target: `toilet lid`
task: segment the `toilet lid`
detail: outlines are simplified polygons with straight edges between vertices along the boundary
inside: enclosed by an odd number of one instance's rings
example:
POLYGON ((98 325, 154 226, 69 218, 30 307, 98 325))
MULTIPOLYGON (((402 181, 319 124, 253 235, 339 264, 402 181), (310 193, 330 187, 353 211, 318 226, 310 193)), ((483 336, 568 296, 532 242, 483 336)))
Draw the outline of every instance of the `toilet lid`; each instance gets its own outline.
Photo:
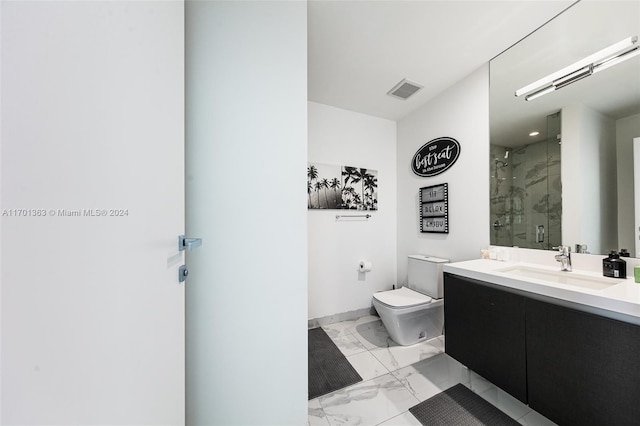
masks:
POLYGON ((417 292, 406 287, 403 287, 398 289, 374 293, 373 297, 384 304, 395 307, 408 307, 431 302, 432 298, 423 294, 417 292))

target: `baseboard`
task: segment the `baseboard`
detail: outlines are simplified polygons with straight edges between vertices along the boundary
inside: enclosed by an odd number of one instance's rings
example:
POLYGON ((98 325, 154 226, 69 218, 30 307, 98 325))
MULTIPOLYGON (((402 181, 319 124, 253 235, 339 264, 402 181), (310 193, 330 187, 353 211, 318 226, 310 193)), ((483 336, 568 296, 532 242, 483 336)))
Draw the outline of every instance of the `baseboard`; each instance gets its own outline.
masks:
POLYGON ((345 321, 351 320, 355 320, 364 316, 373 315, 378 315, 372 305, 371 307, 342 313, 335 314, 319 318, 311 319, 308 320, 308 327, 309 329, 318 327, 329 324, 345 321))

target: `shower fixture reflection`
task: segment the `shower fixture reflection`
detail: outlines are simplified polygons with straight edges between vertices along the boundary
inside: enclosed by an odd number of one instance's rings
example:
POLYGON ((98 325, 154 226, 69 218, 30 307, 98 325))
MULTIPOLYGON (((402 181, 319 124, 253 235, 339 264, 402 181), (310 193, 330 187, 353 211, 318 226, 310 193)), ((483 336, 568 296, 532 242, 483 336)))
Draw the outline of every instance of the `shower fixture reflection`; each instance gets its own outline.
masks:
MULTIPOLYGON (((492 177, 495 179, 495 194, 497 195, 499 191, 499 187, 501 182, 507 180, 507 176, 500 177, 499 171, 507 167, 510 164, 506 161, 501 160, 498 158, 494 158, 494 173, 492 177)), ((509 151, 505 150, 504 160, 506 160, 509 155, 509 151)))

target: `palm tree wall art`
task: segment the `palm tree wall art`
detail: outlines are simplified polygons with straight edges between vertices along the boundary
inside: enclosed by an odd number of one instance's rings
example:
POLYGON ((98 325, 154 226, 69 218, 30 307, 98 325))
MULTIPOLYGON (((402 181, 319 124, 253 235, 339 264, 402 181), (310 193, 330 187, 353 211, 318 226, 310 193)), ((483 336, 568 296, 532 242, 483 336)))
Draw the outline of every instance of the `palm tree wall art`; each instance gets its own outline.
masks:
POLYGON ((309 162, 307 171, 308 209, 339 209, 366 210, 370 211, 378 209, 378 202, 377 189, 378 185, 377 170, 348 166, 338 166, 309 162))

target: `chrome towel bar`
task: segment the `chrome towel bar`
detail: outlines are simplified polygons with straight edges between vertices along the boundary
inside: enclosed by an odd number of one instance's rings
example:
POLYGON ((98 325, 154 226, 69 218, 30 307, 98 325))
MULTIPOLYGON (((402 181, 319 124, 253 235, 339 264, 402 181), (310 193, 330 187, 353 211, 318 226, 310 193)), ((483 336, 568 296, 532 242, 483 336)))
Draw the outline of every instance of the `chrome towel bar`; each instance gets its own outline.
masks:
POLYGON ((369 214, 365 214, 363 215, 336 215, 336 219, 345 218, 364 218, 369 219, 367 218, 373 217, 369 214))

